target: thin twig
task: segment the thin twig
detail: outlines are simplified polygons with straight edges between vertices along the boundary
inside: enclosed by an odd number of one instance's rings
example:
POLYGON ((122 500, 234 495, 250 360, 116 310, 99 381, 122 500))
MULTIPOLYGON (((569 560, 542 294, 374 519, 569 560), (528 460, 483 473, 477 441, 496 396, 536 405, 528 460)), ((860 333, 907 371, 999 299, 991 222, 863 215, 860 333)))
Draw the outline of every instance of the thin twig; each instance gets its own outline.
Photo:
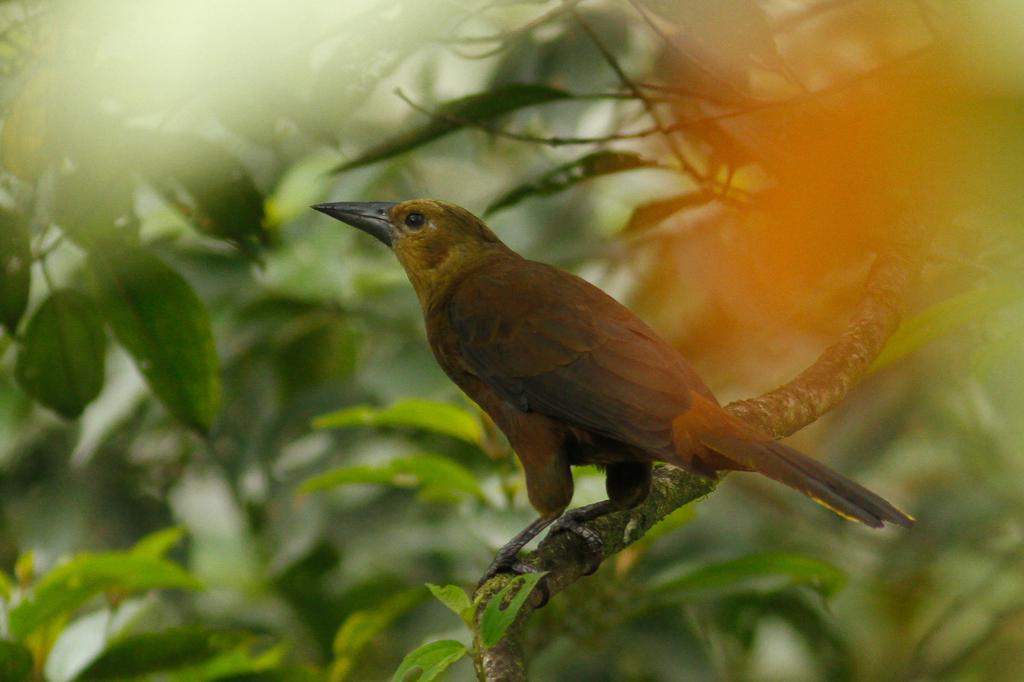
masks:
POLYGON ((413 108, 435 119, 444 120, 457 125, 477 129, 495 136, 520 141, 547 145, 554 147, 561 146, 595 144, 621 140, 637 139, 658 134, 663 131, 657 128, 650 128, 632 133, 620 133, 603 136, 586 138, 578 138, 544 137, 517 133, 476 121, 464 119, 439 112, 433 112, 413 101, 399 89, 395 89, 395 94, 413 108))
MULTIPOLYGON (((509 38, 517 37, 533 30, 553 19, 572 11, 572 9, 583 0, 564 0, 563 4, 523 26, 511 31, 499 33, 492 36, 462 37, 442 38, 437 41, 443 44, 453 44, 457 45, 491 43, 496 42, 507 42, 509 38)), ((462 23, 472 17, 482 13, 494 7, 495 2, 466 17, 453 27, 453 31, 462 23)))
POLYGON ((689 62, 711 79, 724 85, 735 94, 745 99, 749 99, 750 95, 728 80, 723 78, 708 68, 699 60, 687 53, 684 49, 662 30, 643 7, 635 0, 630 0, 630 3, 651 29, 669 48, 683 56, 689 62))
POLYGON ((707 187, 711 184, 686 158, 676 139, 672 135, 650 98, 629 78, 615 57, 601 41, 588 24, 574 10, 573 14, 576 20, 609 65, 624 87, 643 103, 644 107, 683 172, 689 175, 702 187, 707 187))

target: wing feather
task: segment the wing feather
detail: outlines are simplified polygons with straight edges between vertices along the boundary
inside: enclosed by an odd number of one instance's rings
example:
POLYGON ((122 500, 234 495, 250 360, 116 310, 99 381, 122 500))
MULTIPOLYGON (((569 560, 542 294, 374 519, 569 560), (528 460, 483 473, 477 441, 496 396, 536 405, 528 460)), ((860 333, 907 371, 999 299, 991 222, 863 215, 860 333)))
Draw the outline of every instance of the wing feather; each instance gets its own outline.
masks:
POLYGON ((680 356, 631 312, 595 287, 571 274, 530 260, 498 264, 463 281, 451 300, 450 316, 464 364, 507 401, 523 411, 535 411, 662 456, 673 455, 671 426, 673 419, 691 407, 693 390, 713 400, 709 390, 680 356))

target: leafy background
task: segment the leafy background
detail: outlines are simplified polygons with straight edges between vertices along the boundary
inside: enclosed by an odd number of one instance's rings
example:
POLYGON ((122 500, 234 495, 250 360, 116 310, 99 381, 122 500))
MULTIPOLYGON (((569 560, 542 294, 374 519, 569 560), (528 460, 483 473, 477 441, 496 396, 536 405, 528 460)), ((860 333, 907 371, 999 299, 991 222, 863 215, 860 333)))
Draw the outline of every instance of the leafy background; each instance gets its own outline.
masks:
MULTIPOLYGON (((465 598, 498 546, 532 519, 516 463, 499 437, 441 373, 428 353, 417 302, 392 256, 375 241, 307 209, 317 201, 445 198, 479 213, 515 250, 576 271, 630 304, 687 355, 723 400, 753 395, 795 376, 843 328, 875 251, 895 229, 921 224, 933 235, 911 317, 851 399, 792 442, 898 503, 921 521, 912 532, 864 530, 776 486, 735 474, 707 499, 684 509, 537 614, 527 640, 532 680, 1010 680, 1024 677, 1024 544, 1022 228, 1024 13, 1010 0, 912 1, 639 0, 635 2, 223 1, 25 0, 0 2, 0 313, 3 353, 0 389, 0 679, 95 680, 150 676, 192 682, 232 679, 380 680, 405 673, 473 679, 463 653, 465 598)), ((577 505, 604 495, 599 472, 578 472, 577 505)))

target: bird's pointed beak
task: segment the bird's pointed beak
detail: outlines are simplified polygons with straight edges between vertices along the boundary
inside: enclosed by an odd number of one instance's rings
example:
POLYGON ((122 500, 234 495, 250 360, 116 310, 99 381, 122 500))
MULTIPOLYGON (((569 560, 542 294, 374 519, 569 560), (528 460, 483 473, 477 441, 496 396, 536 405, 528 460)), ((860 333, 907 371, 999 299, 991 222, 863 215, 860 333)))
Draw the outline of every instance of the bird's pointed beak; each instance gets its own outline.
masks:
POLYGON ((387 211, 400 202, 335 202, 311 206, 316 210, 368 233, 390 247, 392 246, 391 229, 391 223, 387 211))

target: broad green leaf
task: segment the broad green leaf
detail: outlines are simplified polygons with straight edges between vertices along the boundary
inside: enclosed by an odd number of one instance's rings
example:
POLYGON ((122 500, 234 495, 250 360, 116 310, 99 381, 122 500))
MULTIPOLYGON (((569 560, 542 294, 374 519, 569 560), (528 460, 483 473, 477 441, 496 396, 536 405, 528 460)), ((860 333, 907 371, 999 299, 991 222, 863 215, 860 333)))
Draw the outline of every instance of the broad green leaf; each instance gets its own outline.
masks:
POLYGON ((407 655, 393 677, 391 682, 403 682, 410 671, 420 667, 422 672, 420 676, 416 678, 416 682, 430 682, 435 679, 449 667, 468 653, 464 645, 454 640, 440 640, 420 647, 407 655))
POLYGON ((29 678, 33 668, 33 658, 29 649, 23 643, 7 640, 0 640, 0 682, 23 682, 29 678))
POLYGON ((212 237, 230 242, 248 256, 255 257, 269 239, 265 229, 264 199, 245 167, 222 147, 197 135, 182 133, 154 136, 146 141, 147 145, 145 172, 175 208, 193 222, 200 231, 212 237), (187 197, 180 195, 183 187, 187 197))
POLYGON ((13 335, 27 307, 31 280, 30 276, 32 261, 31 238, 26 221, 19 215, 0 206, 0 324, 4 325, 9 333, 13 335))
POLYGON ((220 396, 219 364, 207 311, 188 283, 175 271, 146 251, 132 247, 111 248, 91 252, 89 260, 96 278, 105 316, 118 339, 133 357, 151 388, 173 415, 187 425, 202 432, 207 430, 216 414, 220 396))
POLYGON ((782 577, 787 585, 808 584, 827 597, 837 592, 844 585, 846 577, 843 572, 831 564, 821 560, 793 554, 761 554, 713 564, 700 568, 681 577, 662 582, 655 587, 656 592, 678 594, 687 592, 733 586, 768 577, 782 577))
POLYGON ((381 466, 359 466, 336 469, 306 481, 300 488, 300 492, 305 493, 346 484, 371 484, 390 485, 403 488, 420 488, 422 497, 448 499, 456 492, 467 493, 484 500, 484 494, 472 473, 451 459, 441 455, 424 454, 394 461, 381 466))
POLYGON ((148 557, 156 559, 164 557, 171 548, 181 540, 185 532, 183 527, 172 527, 157 531, 143 538, 131 549, 131 553, 137 556, 148 557))
POLYGON ((217 656, 227 650, 238 646, 252 635, 237 631, 214 631, 194 626, 125 637, 114 643, 78 675, 77 680, 84 681, 128 678, 200 664, 217 656))
POLYGON ((15 372, 19 385, 30 395, 44 405, 69 418, 77 417, 99 393, 104 383, 104 367, 107 337, 93 299, 73 290, 59 290, 53 292, 39 307, 28 322, 18 355, 15 372))
POLYGON ((374 608, 355 612, 348 616, 337 632, 333 644, 335 660, 332 666, 331 676, 332 682, 340 682, 346 678, 358 656, 369 642, 398 618, 423 601, 426 595, 421 588, 401 592, 390 597, 374 608))
POLYGON ((945 300, 928 308, 905 322, 891 338, 869 371, 874 372, 903 358, 930 342, 970 322, 988 315, 1002 308, 1024 299, 1024 288, 1017 286, 992 286, 987 288, 974 289, 945 300))
POLYGON ((81 555, 54 570, 35 585, 30 598, 17 605, 10 612, 10 631, 18 638, 24 637, 52 619, 71 612, 102 592, 112 591, 128 593, 161 588, 201 589, 203 585, 177 564, 164 559, 124 552, 81 555))
POLYGON ((481 124, 518 109, 571 98, 569 93, 543 85, 525 84, 507 84, 486 92, 450 101, 439 107, 436 116, 425 125, 400 134, 367 150, 357 158, 336 168, 334 172, 341 172, 378 162, 413 149, 469 125, 481 124))
POLYGON ((428 583, 426 585, 432 594, 448 608, 468 624, 472 625, 474 610, 471 601, 463 589, 455 585, 448 585, 443 587, 428 583))
POLYGON ((70 239, 83 248, 93 247, 97 242, 113 242, 119 238, 133 239, 138 223, 134 210, 134 190, 133 181, 128 168, 88 159, 80 162, 73 170, 58 173, 54 190, 53 220, 70 239))
POLYGON ((390 407, 381 409, 365 406, 349 408, 316 418, 313 422, 313 427, 320 429, 360 426, 388 427, 393 426, 404 426, 426 430, 452 436, 479 445, 482 440, 482 430, 479 422, 471 412, 450 404, 416 400, 397 402, 390 407))
POLYGON ((547 573, 541 572, 517 576, 497 594, 492 597, 485 608, 480 623, 481 640, 485 647, 491 647, 498 643, 514 620, 535 586, 547 573), (506 607, 502 608, 502 604, 510 592, 516 586, 520 586, 519 590, 506 607))
POLYGON ((491 204, 485 211, 485 216, 516 204, 529 197, 551 195, 564 191, 584 181, 601 176, 640 168, 661 167, 657 162, 643 159, 639 154, 606 150, 593 153, 554 169, 534 180, 516 187, 491 204))
POLYGON ((315 203, 324 193, 331 180, 328 174, 338 165, 339 156, 335 150, 320 152, 308 156, 296 162, 286 171, 265 203, 268 223, 275 226, 286 223, 308 213, 310 205, 315 203))
POLYGON ((667 199, 650 202, 635 208, 626 226, 623 230, 624 235, 643 231, 659 224, 672 215, 688 208, 704 205, 715 199, 715 195, 710 192, 701 190, 677 196, 667 199))

